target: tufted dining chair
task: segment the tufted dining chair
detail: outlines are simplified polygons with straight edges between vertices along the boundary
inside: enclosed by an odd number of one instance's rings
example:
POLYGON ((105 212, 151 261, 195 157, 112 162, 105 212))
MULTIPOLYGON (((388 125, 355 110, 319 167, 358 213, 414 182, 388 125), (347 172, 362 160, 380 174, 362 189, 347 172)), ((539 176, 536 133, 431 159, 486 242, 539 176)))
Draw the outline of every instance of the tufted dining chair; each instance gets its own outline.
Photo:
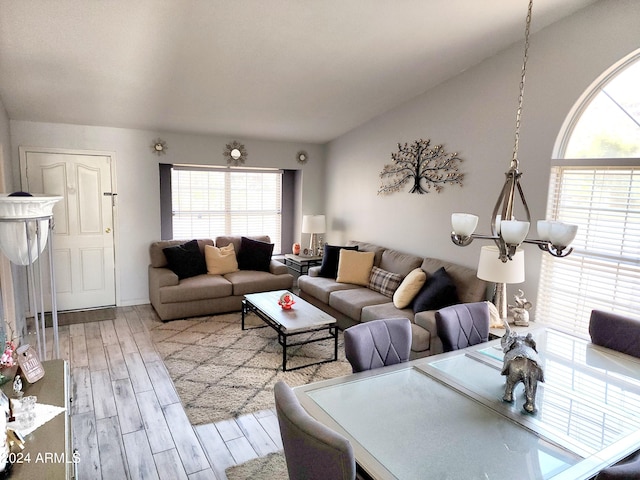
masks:
POLYGON ((393 318, 368 321, 351 327, 344 330, 344 337, 345 355, 352 367, 354 373, 408 361, 411 349, 411 322, 406 318, 393 318))
POLYGON ((473 303, 465 303, 453 305, 436 311, 435 315, 437 331, 443 345, 444 352, 457 350, 488 341, 490 318, 489 305, 485 302, 475 302, 473 303))
POLYGON ((596 310, 592 310, 590 318, 589 329, 589 333, 593 344, 601 346, 640 358, 640 320, 638 320, 613 313, 596 310))
POLYGON ((301 405, 292 389, 284 381, 279 381, 274 385, 275 404, 284 450, 285 457, 290 480, 324 480, 328 479, 343 480, 351 480, 356 479, 356 465, 354 453, 351 444, 346 438, 322 424, 309 415, 301 405))

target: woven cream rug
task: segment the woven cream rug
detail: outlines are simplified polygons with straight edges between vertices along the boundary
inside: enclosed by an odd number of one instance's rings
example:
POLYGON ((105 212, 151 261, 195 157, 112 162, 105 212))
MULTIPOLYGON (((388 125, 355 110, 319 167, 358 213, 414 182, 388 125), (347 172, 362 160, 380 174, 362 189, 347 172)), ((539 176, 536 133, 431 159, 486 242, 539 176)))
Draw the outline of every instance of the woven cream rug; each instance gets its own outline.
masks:
MULTIPOLYGON (((278 380, 282 380, 292 387, 349 374, 352 368, 345 359, 342 336, 340 332, 338 361, 306 367, 299 370, 282 372, 282 347, 278 344, 276 331, 268 327, 241 331, 241 313, 235 313, 156 323, 149 326, 152 338, 159 353, 162 357, 192 424, 202 424, 211 423, 274 407, 273 387, 278 380)), ((325 358, 331 358, 333 354, 333 340, 288 348, 288 368, 325 358)), ((254 315, 248 315, 248 320, 253 325, 265 325, 254 315)))
POLYGON ((260 457, 239 465, 227 468, 225 472, 228 480, 284 480, 289 479, 285 459, 283 452, 276 452, 263 457, 260 457))

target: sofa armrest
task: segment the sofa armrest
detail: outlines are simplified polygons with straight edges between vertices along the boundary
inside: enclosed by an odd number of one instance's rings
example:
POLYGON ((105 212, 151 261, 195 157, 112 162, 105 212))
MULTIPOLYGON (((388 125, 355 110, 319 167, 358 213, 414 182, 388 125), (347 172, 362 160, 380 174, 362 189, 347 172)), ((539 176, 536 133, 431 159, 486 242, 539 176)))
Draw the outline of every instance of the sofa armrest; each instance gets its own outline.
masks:
POLYGON ((149 266, 149 289, 158 289, 165 286, 174 286, 179 284, 179 279, 177 275, 171 270, 167 268, 162 267, 156 268, 149 266))
POLYGON ((287 266, 279 261, 275 260, 271 260, 269 269, 272 274, 278 275, 285 274, 289 273, 288 268, 287 266))
POLYGON ((441 339, 439 337, 435 317, 435 310, 430 310, 416 313, 414 319, 414 323, 429 332, 430 336, 430 354, 443 353, 443 347, 441 339))
POLYGON ((321 276, 319 275, 321 268, 321 266, 313 266, 315 267, 310 267, 308 270, 308 275, 311 277, 317 277, 321 276))

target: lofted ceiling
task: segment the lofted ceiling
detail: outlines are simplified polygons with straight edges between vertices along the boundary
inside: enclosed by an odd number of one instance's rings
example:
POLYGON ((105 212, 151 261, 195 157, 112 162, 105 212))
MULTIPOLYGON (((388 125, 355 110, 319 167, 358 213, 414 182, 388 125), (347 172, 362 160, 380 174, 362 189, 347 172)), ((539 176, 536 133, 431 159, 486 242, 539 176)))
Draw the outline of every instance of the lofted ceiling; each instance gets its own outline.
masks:
MULTIPOLYGON (((323 143, 414 97, 522 39, 528 0, 61 0, 0 0, 0 97, 11 119, 45 122, 93 125, 323 143)), ((596 0, 535 0, 532 30, 536 31, 588 5, 596 0)))

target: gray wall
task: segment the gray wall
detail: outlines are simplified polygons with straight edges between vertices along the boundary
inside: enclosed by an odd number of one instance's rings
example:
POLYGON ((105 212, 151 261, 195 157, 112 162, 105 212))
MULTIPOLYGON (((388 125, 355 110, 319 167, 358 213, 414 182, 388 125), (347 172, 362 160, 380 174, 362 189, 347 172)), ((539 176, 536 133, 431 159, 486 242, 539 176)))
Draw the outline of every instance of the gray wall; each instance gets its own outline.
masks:
MULTIPOLYGON (((455 246, 450 240, 450 215, 454 212, 470 212, 480 216, 478 232, 489 233, 489 219, 512 155, 515 117, 523 46, 521 42, 422 95, 364 124, 329 144, 327 150, 327 213, 330 227, 329 242, 340 243, 353 239, 373 242, 417 254, 437 257, 476 268, 480 249, 487 241, 477 241, 465 248, 455 246), (430 139, 463 158, 464 187, 448 186, 441 192, 424 195, 398 193, 378 197, 379 174, 400 142, 411 142, 419 138, 430 139)), ((640 2, 629 0, 602 0, 532 36, 525 94, 519 158, 523 174, 523 187, 534 219, 543 218, 546 210, 549 170, 554 144, 566 117, 582 93, 609 67, 640 47, 638 24, 640 17, 640 2)), ((535 246, 526 246, 526 282, 521 285, 530 300, 535 301, 541 254, 535 246)))
MULTIPOLYGON (((102 151, 114 152, 116 164, 117 215, 115 228, 117 276, 117 305, 130 305, 148 302, 148 283, 147 272, 149 244, 161 238, 159 195, 159 163, 182 163, 216 165, 227 165, 223 155, 225 144, 233 140, 238 140, 246 146, 248 157, 245 166, 258 167, 272 167, 288 169, 303 169, 303 188, 299 208, 303 214, 320 211, 324 202, 323 178, 324 174, 323 146, 310 144, 279 142, 239 138, 196 135, 101 127, 10 121, 13 164, 13 176, 16 185, 20 185, 19 146, 102 151), (158 156, 152 153, 149 145, 159 136, 167 142, 168 148, 166 155, 158 156), (303 166, 296 162, 296 153, 302 148, 309 153, 310 160, 303 166)), ((293 237, 300 239, 299 223, 293 237)), ((291 245, 282 245, 286 251, 291 245)))

